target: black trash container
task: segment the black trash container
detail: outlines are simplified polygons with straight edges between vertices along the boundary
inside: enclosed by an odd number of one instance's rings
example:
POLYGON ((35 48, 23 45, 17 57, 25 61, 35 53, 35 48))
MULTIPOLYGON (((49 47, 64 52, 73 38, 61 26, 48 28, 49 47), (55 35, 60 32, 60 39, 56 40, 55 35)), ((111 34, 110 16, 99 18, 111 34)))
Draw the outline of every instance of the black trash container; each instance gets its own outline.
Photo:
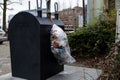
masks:
MULTIPOLYGON (((21 12, 17 14, 16 14, 12 19, 9 24, 8 35, 8 36, 10 43, 11 60, 12 68, 12 76, 17 77, 24 78, 28 80, 45 80, 50 77, 64 70, 63 65, 59 65, 56 59, 51 51, 50 46, 50 33, 52 26, 52 24, 49 18, 43 18, 35 16, 27 12, 21 12)), ((62 28, 64 28, 64 26, 63 22, 57 19, 53 19, 54 23, 58 25, 62 28)))

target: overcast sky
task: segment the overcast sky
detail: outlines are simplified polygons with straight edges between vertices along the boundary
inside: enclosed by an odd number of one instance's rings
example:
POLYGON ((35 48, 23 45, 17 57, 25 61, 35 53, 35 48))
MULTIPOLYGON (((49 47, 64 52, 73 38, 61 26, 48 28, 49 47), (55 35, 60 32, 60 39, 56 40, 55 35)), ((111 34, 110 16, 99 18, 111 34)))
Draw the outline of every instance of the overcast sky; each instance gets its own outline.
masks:
MULTIPOLYGON (((20 0, 22 1, 22 5, 18 3, 14 3, 10 5, 6 6, 10 9, 14 9, 12 10, 7 10, 7 20, 9 15, 14 15, 20 11, 27 10, 28 10, 28 1, 32 2, 31 3, 31 9, 36 9, 36 0, 20 0)), ((76 6, 77 6, 77 2, 79 7, 80 5, 82 8, 82 1, 84 0, 51 0, 51 11, 54 12, 54 3, 57 2, 58 2, 59 8, 59 10, 63 10, 62 9, 73 7, 72 8, 76 6)), ((41 0, 43 1, 42 8, 46 8, 46 0, 41 0)), ((11 0, 9 1, 16 2, 21 1, 19 0, 11 0)), ((0 3, 4 3, 2 1, 4 0, 0 0, 0 3)), ((2 13, 2 9, 0 9, 0 12, 2 13)), ((85 3, 87 3, 87 0, 85 0, 85 3)), ((1 18, 2 18, 2 14, 1 14, 1 18)))
MULTIPOLYGON (((20 11, 24 10, 28 10, 28 1, 32 2, 31 3, 31 9, 36 9, 36 0, 22 0, 22 5, 18 4, 15 3, 8 6, 9 8, 13 8, 15 10, 9 10, 8 9, 7 14, 15 14, 20 11)), ((67 8, 71 6, 72 7, 76 6, 78 1, 78 5, 81 6, 82 6, 82 0, 51 0, 51 9, 52 13, 54 10, 53 6, 54 8, 54 3, 57 2, 58 2, 59 6, 59 10, 62 10, 63 8, 67 8)), ((46 0, 41 0, 43 1, 42 8, 46 8, 46 0)), ((10 0, 13 1, 19 1, 17 0, 10 0)))

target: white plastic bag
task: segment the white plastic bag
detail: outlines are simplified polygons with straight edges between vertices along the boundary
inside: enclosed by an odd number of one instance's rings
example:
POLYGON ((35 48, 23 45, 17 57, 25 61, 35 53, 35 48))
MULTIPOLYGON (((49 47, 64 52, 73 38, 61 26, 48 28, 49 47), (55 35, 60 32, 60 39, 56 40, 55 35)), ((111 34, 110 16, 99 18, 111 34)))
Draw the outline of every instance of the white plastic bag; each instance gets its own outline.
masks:
POLYGON ((67 64, 75 62, 75 59, 71 56, 70 49, 67 37, 66 33, 59 27, 55 24, 54 24, 51 30, 51 51, 52 51, 54 55, 57 59, 60 65, 61 64, 67 64))

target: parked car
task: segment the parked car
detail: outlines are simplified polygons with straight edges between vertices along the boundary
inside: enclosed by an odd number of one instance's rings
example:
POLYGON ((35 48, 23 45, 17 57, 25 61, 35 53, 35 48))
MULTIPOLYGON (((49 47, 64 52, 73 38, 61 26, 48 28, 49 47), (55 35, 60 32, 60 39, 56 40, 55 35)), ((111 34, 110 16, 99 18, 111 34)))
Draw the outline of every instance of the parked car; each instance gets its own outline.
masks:
POLYGON ((5 32, 0 28, 0 44, 4 43, 3 42, 3 41, 7 41, 7 36, 5 36, 5 32))

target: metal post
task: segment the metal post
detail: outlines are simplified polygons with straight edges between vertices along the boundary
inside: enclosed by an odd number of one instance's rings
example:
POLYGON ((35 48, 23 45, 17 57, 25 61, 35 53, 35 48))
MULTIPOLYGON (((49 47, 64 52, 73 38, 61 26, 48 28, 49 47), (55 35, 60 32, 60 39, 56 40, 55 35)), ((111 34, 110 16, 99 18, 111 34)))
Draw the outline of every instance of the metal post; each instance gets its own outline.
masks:
POLYGON ((54 5, 55 11, 55 17, 57 20, 59 15, 58 14, 58 3, 56 1, 54 5))
POLYGON ((41 9, 42 7, 42 0, 40 0, 40 4, 38 0, 36 0, 37 8, 37 9, 41 9))
POLYGON ((51 0, 47 0, 47 12, 50 12, 50 4, 51 0))
POLYGON ((42 17, 42 0, 40 0, 40 5, 39 6, 39 1, 37 0, 36 0, 37 8, 37 12, 39 17, 42 17))
POLYGON ((50 4, 51 0, 47 0, 47 17, 51 17, 50 6, 50 4))

